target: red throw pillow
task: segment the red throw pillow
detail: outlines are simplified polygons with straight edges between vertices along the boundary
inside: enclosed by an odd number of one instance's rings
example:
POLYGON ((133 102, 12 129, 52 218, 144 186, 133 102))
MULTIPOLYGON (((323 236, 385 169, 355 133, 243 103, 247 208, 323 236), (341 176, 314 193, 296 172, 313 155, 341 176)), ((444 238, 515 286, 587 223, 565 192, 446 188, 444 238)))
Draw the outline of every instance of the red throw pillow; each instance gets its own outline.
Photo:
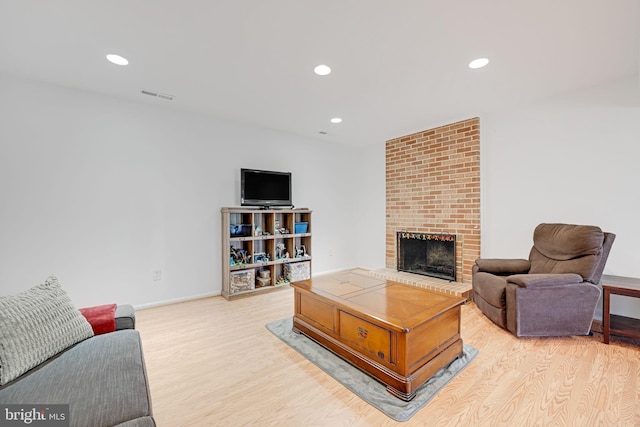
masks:
POLYGON ((97 335, 115 331, 115 312, 117 305, 115 304, 109 304, 98 306, 79 309, 80 313, 85 317, 92 327, 95 335, 97 335))

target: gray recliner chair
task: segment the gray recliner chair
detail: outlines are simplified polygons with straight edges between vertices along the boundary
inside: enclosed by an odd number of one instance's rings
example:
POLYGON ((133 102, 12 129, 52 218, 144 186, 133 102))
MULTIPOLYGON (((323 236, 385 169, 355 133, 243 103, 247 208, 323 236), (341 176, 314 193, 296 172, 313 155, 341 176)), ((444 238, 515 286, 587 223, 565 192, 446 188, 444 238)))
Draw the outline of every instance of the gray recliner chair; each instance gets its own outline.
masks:
POLYGON ((472 283, 475 303, 485 315, 495 323, 517 336, 557 336, 586 335, 590 333, 591 325, 601 292, 598 286, 612 245, 615 239, 615 234, 604 232, 597 226, 561 224, 541 224, 534 230, 533 245, 528 259, 477 259, 473 268, 472 283))

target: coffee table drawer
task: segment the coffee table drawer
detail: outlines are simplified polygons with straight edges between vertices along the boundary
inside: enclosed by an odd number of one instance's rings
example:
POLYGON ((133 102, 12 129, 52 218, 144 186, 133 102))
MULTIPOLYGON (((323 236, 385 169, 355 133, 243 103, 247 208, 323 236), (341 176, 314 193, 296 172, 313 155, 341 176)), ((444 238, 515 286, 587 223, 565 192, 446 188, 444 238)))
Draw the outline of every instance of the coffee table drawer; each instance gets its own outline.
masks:
POLYGON ((299 298, 299 314, 304 317, 309 321, 314 322, 323 327, 331 331, 335 331, 333 315, 334 311, 332 305, 317 298, 302 293, 299 298))
POLYGON ((340 314, 340 336, 351 343, 355 346, 373 355, 375 359, 381 359, 391 363, 391 332, 364 320, 341 311, 340 314))

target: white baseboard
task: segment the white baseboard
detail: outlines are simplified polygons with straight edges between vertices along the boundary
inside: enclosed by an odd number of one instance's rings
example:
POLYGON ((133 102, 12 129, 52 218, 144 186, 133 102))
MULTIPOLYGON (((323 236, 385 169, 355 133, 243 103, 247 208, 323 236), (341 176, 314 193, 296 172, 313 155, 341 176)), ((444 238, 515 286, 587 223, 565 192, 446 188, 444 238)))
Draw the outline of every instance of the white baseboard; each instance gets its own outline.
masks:
POLYGON ((327 270, 319 272, 313 272, 312 276, 319 276, 336 273, 348 270, 356 269, 361 267, 353 266, 346 266, 337 269, 327 270))
MULTIPOLYGON (((168 300, 159 301, 148 303, 141 304, 137 305, 133 305, 135 310, 141 310, 149 308, 173 304, 178 303, 215 296, 220 296, 222 292, 210 292, 206 293, 200 294, 168 300)), ((340 272, 342 271, 354 269, 360 267, 354 266, 346 266, 336 269, 328 270, 320 272, 314 272, 312 276, 318 276, 340 272)))
POLYGON ((201 294, 184 297, 168 300, 154 302, 137 305, 133 305, 135 310, 141 310, 154 307, 167 305, 189 301, 199 299, 206 298, 214 296, 219 296, 222 294, 219 292, 210 292, 201 294))

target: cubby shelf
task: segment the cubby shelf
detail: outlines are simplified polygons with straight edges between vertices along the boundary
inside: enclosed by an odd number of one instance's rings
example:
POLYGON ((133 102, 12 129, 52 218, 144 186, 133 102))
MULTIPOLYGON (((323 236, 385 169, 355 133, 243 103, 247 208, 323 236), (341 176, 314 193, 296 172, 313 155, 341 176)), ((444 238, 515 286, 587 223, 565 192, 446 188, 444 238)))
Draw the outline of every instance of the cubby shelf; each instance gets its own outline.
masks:
POLYGON ((227 300, 282 288, 292 280, 300 280, 311 276, 311 238, 312 234, 311 223, 311 209, 261 209, 239 208, 222 208, 222 294, 227 300), (257 257, 264 259, 255 263, 257 257))

